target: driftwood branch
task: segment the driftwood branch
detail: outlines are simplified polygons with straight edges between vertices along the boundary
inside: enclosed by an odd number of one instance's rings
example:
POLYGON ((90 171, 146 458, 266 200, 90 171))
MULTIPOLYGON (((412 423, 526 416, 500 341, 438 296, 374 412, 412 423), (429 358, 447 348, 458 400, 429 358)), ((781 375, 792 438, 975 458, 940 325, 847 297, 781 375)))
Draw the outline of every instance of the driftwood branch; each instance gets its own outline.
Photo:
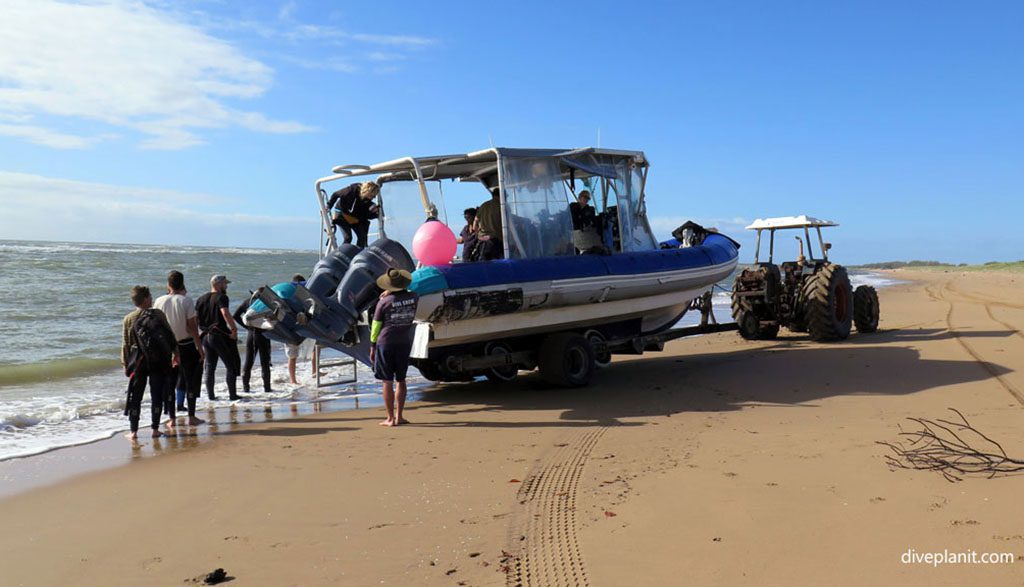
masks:
POLYGON ((921 426, 919 430, 907 431, 900 426, 902 441, 877 443, 889 448, 894 453, 885 455, 888 464, 894 468, 938 471, 950 482, 960 481, 967 474, 983 474, 990 478, 997 476, 1024 472, 1024 460, 1009 457, 1001 445, 972 426, 958 409, 948 408, 959 417, 959 421, 941 419, 907 418, 921 426))

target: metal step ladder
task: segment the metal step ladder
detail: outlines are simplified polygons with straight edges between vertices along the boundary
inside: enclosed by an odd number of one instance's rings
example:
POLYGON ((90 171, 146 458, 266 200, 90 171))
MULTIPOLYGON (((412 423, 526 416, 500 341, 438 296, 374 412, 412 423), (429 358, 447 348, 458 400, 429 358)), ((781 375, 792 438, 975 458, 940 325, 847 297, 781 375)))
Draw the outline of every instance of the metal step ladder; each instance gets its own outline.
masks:
POLYGON ((358 361, 353 358, 345 356, 338 358, 324 359, 322 353, 325 348, 318 344, 315 348, 313 359, 316 373, 316 386, 319 388, 356 383, 358 379, 358 361), (341 367, 351 367, 351 376, 347 378, 325 378, 329 371, 341 367))

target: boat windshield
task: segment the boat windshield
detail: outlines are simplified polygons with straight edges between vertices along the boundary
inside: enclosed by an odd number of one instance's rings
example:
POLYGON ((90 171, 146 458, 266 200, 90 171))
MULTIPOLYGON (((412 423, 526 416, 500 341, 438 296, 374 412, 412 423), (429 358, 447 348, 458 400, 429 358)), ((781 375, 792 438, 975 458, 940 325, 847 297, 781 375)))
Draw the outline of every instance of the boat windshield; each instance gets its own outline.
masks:
POLYGON ((584 188, 592 193, 591 203, 600 219, 601 240, 610 251, 639 251, 656 249, 657 245, 649 226, 642 196, 647 166, 636 163, 631 157, 587 153, 578 155, 554 157, 531 157, 501 156, 502 183, 507 225, 505 229, 509 258, 531 258, 574 254, 570 205, 584 188))

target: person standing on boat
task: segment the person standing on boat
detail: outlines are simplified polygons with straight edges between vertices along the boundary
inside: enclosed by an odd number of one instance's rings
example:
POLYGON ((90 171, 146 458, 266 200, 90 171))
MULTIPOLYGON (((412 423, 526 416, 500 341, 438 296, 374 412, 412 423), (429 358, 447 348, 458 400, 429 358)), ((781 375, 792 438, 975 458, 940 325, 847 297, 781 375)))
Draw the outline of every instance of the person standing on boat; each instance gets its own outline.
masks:
POLYGON ((243 316, 250 306, 251 298, 242 302, 233 313, 233 317, 236 323, 247 329, 245 357, 241 372, 243 392, 250 393, 251 374, 257 354, 259 358, 264 392, 271 393, 271 341, 263 333, 262 329, 247 326, 243 320, 243 316))
POLYGON ((215 372, 219 358, 223 362, 226 370, 226 381, 231 401, 241 399, 236 393, 236 384, 241 365, 237 344, 238 331, 229 309, 229 299, 226 292, 230 281, 223 275, 215 275, 210 279, 211 291, 199 297, 196 303, 196 310, 205 356, 205 384, 209 401, 217 399, 214 392, 215 372))
POLYGON ((480 205, 477 209, 474 224, 477 236, 476 255, 476 260, 485 261, 504 258, 502 235, 502 225, 500 200, 501 194, 499 187, 491 188, 492 198, 480 205))
POLYGON ((177 342, 180 364, 172 370, 166 387, 165 410, 170 418, 169 427, 173 428, 175 420, 175 404, 181 405, 186 400, 189 420, 189 425, 197 425, 204 422, 195 416, 196 404, 200 391, 203 363, 205 355, 199 333, 195 305, 192 299, 187 296, 183 274, 178 271, 170 271, 167 277, 167 294, 156 299, 153 306, 164 313, 177 342), (176 402, 173 391, 179 379, 184 383, 185 396, 180 402, 176 402))
POLYGON ((477 243, 477 236, 474 227, 474 223, 477 211, 476 208, 467 208, 464 212, 464 217, 466 224, 462 229, 456 243, 463 245, 462 257, 463 262, 467 262, 472 261, 477 243))
POLYGON ((366 248, 371 219, 377 219, 379 210, 373 202, 380 192, 379 186, 373 182, 364 182, 350 185, 333 193, 327 203, 328 209, 333 208, 333 223, 343 231, 344 243, 351 244, 353 232, 356 236, 356 243, 359 248, 366 248))
POLYGON ((412 275, 408 271, 392 268, 377 280, 377 284, 383 291, 374 312, 370 336, 370 357, 376 379, 381 380, 387 418, 379 424, 386 426, 394 426, 408 423, 403 414, 407 391, 406 378, 412 347, 413 323, 418 303, 418 294, 407 290, 412 281, 412 275))

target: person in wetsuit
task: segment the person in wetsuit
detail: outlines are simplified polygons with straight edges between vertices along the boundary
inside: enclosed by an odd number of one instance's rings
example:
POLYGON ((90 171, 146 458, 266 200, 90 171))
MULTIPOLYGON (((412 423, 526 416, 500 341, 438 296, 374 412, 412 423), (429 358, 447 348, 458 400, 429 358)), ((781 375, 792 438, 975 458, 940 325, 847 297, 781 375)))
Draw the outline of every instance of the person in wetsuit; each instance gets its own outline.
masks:
POLYGON ((262 329, 247 326, 242 319, 251 302, 251 298, 241 303, 233 314, 234 320, 247 330, 246 345, 246 352, 241 374, 244 393, 250 393, 250 383, 252 370, 257 354, 259 356, 264 392, 271 393, 271 341, 263 333, 262 329))
POLYGON ((241 399, 236 393, 236 384, 241 365, 237 344, 237 329, 229 309, 229 299, 226 292, 229 281, 224 275, 214 275, 211 279, 211 290, 198 298, 195 305, 198 323, 205 353, 205 384, 209 400, 217 399, 214 392, 215 372, 219 358, 223 362, 226 370, 226 381, 231 401, 241 399))
POLYGON ((380 193, 380 187, 375 182, 364 182, 350 185, 333 193, 327 202, 327 207, 334 210, 333 215, 333 224, 342 230, 344 243, 351 244, 354 232, 357 246, 364 249, 367 245, 370 220, 378 218, 379 208, 374 204, 374 200, 380 193))

